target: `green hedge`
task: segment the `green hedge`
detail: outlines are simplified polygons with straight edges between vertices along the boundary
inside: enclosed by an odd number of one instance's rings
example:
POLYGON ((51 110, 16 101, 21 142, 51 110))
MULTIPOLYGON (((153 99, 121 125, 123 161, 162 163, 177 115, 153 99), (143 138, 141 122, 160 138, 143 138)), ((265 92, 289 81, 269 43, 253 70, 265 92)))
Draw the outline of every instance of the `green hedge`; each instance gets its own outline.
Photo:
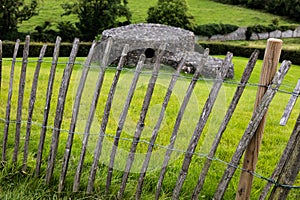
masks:
POLYGON ((210 37, 214 35, 220 34, 222 35, 227 34, 233 32, 239 28, 238 26, 230 24, 222 24, 211 23, 213 24, 196 25, 198 26, 194 27, 194 30, 191 30, 197 35, 206 36, 210 37))
MULTIPOLYGON (((8 58, 12 58, 15 44, 14 42, 8 42, 4 41, 3 44, 3 57, 8 58)), ((32 57, 38 57, 40 53, 40 51, 43 45, 43 43, 30 43, 29 50, 29 56, 32 57)), ((72 47, 72 43, 62 43, 60 47, 60 51, 59 56, 62 57, 69 57, 72 47)), ((77 57, 86 57, 88 54, 91 44, 92 43, 80 43, 79 49, 77 55, 77 57)), ((54 45, 53 43, 49 43, 48 45, 47 43, 47 49, 45 55, 45 57, 53 57, 54 45)), ((20 45, 17 56, 22 58, 24 43, 20 43, 20 45)))
MULTIPOLYGON (((234 56, 238 56, 245 57, 249 58, 254 50, 256 49, 260 50, 259 59, 263 59, 265 49, 263 48, 246 47, 244 46, 231 45, 223 43, 199 42, 199 46, 200 45, 204 48, 209 48, 210 50, 210 54, 215 55, 225 55, 228 51, 233 53, 234 56)), ((280 57, 281 61, 285 60, 289 60, 294 64, 300 65, 300 50, 287 50, 283 49, 280 57)))

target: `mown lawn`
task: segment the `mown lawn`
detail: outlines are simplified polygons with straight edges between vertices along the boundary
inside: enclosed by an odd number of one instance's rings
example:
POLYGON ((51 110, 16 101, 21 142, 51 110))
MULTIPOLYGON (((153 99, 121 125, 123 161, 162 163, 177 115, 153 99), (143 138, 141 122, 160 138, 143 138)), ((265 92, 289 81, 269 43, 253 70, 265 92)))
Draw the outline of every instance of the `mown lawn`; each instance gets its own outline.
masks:
MULTIPOLYGON (((83 192, 86 188, 87 180, 93 157, 93 152, 98 133, 109 88, 115 72, 114 68, 107 70, 106 76, 93 123, 81 181, 80 193, 71 194, 74 175, 78 162, 85 125, 98 71, 96 67, 91 69, 82 101, 66 183, 65 191, 61 194, 56 193, 67 133, 62 131, 60 137, 60 142, 53 180, 49 186, 45 186, 43 177, 34 179, 35 158, 43 114, 43 109, 51 58, 45 58, 41 71, 36 104, 34 113, 31 139, 30 143, 29 168, 25 174, 20 171, 26 124, 22 124, 22 132, 19 161, 16 167, 11 165, 11 155, 13 151, 15 124, 11 122, 8 148, 9 162, 1 166, 0 180, 0 198, 15 199, 61 198, 65 199, 74 198, 97 198, 101 199, 112 198, 117 194, 131 141, 139 115, 150 74, 144 72, 141 77, 121 136, 120 147, 117 157, 111 191, 112 195, 105 197, 104 192, 109 154, 112 143, 112 137, 115 133, 119 115, 122 109, 131 80, 133 74, 132 69, 123 71, 115 96, 98 171, 95 184, 95 194, 87 195, 83 192)), ((279 126, 279 120, 291 95, 278 92, 270 107, 259 160, 256 172, 268 178, 272 173, 288 140, 299 112, 299 100, 286 127, 279 126)), ((210 80, 200 80, 197 84, 190 102, 185 113, 172 157, 163 186, 162 199, 169 199, 181 167, 183 155, 181 151, 186 149, 190 137, 193 131, 212 84, 210 80)), ((228 163, 251 117, 257 88, 248 86, 225 133, 217 152, 216 157, 228 163)), ((224 83, 212 114, 206 126, 196 151, 202 155, 208 153, 210 145, 233 95, 236 85, 231 83, 239 80, 247 61, 247 58, 234 57, 235 71, 235 78, 224 83)), ((190 80, 190 76, 184 75, 178 80, 157 140, 157 144, 167 146, 177 113, 190 80)), ((172 69, 166 67, 159 76, 141 139, 147 141, 151 136, 151 131, 155 125, 160 107, 169 82, 172 69)), ((147 174, 142 199, 153 199, 156 185, 165 149, 156 146, 150 165, 150 170, 147 174)), ((65 64, 58 64, 50 114, 42 168, 42 173, 45 173, 47 158, 49 151, 56 104, 60 82, 65 64)), ((204 188, 200 195, 201 199, 211 199, 225 168, 226 164, 218 161, 214 161, 209 172, 204 188)), ((62 127, 63 130, 68 130, 69 126, 74 98, 82 67, 82 64, 77 64, 74 69, 68 94, 62 127)), ((140 142, 137 152, 131 175, 129 179, 124 198, 129 199, 133 197, 137 182, 138 173, 148 145, 140 142)), ((181 194, 182 199, 189 199, 205 159, 201 156, 194 156, 189 173, 181 194)), ((10 68, 10 61, 4 61, 2 86, 0 100, 0 130, 4 128, 5 109, 7 98, 10 68)), ((292 91, 299 77, 300 71, 300 66, 292 66, 282 85, 281 90, 292 91)), ((27 76, 23 115, 23 120, 27 121, 27 108, 30 90, 35 63, 30 61, 27 71, 27 76)), ((18 83, 21 63, 17 62, 13 94, 11 119, 15 120, 17 103, 18 83)), ((225 195, 224 199, 234 199, 240 171, 238 170, 234 176, 225 195)), ((257 199, 261 190, 266 183, 264 179, 254 178, 254 183, 251 198, 257 199)), ((258 83, 262 61, 258 61, 249 82, 258 83)), ((290 199, 299 199, 299 191, 292 189, 290 199)), ((82 63, 85 58, 78 58, 77 62, 82 63)), ((295 184, 300 186, 300 177, 295 184)), ((60 62, 66 62, 66 58, 61 58, 60 62)), ((4 137, 1 131, 0 138, 4 137)), ((37 60, 31 57, 32 61, 37 60)))
MULTIPOLYGON (((258 24, 262 24, 267 25, 271 23, 273 18, 279 18, 279 25, 290 24, 296 24, 299 22, 292 21, 280 16, 273 15, 256 10, 252 10, 246 8, 218 3, 210 0, 187 0, 190 9, 190 13, 194 16, 194 20, 195 24, 221 23, 228 24, 232 24, 240 26, 248 26, 258 24)), ((33 17, 29 20, 23 22, 20 26, 19 31, 28 32, 34 31, 34 27, 38 25, 42 25, 44 21, 49 21, 52 23, 52 27, 55 29, 56 24, 61 21, 67 21, 76 22, 77 20, 76 16, 73 15, 69 16, 60 16, 64 12, 60 5, 67 2, 74 2, 74 0, 48 0, 46 1, 41 1, 39 15, 33 17)), ((148 0, 146 4, 144 1, 136 0, 128 0, 128 5, 132 13, 132 23, 137 23, 146 22, 147 15, 147 11, 149 7, 156 5, 157 0, 148 0)))

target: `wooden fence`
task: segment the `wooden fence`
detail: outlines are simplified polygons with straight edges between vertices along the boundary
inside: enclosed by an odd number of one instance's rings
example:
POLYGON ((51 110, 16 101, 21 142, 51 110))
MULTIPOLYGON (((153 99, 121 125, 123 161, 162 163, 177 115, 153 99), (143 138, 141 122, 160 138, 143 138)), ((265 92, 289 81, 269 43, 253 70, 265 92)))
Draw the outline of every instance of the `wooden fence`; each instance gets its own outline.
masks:
MULTIPOLYGON (((116 90, 129 47, 125 46, 119 60, 108 94, 100 126, 100 130, 91 163, 85 163, 91 129, 95 116, 109 60, 110 51, 113 45, 113 41, 109 39, 104 51, 104 56, 101 61, 94 91, 89 91, 93 96, 89 109, 82 140, 80 156, 75 172, 70 173, 70 161, 73 148, 74 142, 80 107, 89 72, 91 70, 92 60, 97 43, 93 42, 84 64, 72 107, 67 139, 63 139, 64 151, 59 148, 62 129, 62 121, 66 114, 65 108, 66 101, 79 44, 79 39, 74 40, 73 47, 62 77, 56 103, 52 133, 48 158, 44 158, 47 133, 49 129, 48 122, 49 114, 53 108, 53 86, 57 80, 55 76, 58 62, 61 39, 57 37, 49 74, 44 107, 37 150, 36 152, 29 152, 29 142, 33 140, 31 134, 41 66, 47 46, 43 46, 34 72, 31 91, 28 103, 26 125, 22 165, 22 171, 28 170, 28 154, 35 154, 35 177, 45 177, 46 184, 51 184, 58 159, 61 167, 58 185, 58 192, 64 191, 68 174, 74 174, 73 192, 77 192, 82 190, 80 186, 83 168, 90 167, 86 189, 87 193, 93 193, 100 157, 103 150, 104 140, 109 123, 110 114, 116 90), (43 164, 48 166, 43 170, 43 164)), ((216 189, 213 199, 222 199, 245 151, 259 151, 259 146, 250 147, 252 142, 260 145, 266 113, 283 79, 292 64, 288 61, 283 61, 278 71, 276 71, 281 49, 281 41, 270 39, 266 48, 264 67, 266 71, 262 72, 259 90, 261 90, 257 96, 256 107, 249 123, 216 189)), ((12 163, 17 165, 20 152, 21 128, 24 117, 23 103, 29 53, 30 39, 27 35, 25 42, 22 63, 19 80, 19 87, 14 131, 9 128, 12 123, 11 113, 15 78, 15 68, 20 40, 16 41, 11 67, 6 107, 2 101, 0 106, 5 107, 5 115, 2 145, 2 161, 7 162, 12 156, 12 163), (13 151, 11 152, 12 145, 8 145, 8 140, 13 137, 14 133, 13 151)), ((272 199, 286 199, 299 171, 299 152, 300 114, 295 127, 278 165, 261 193, 260 199, 265 199, 273 186, 272 193, 268 196, 272 199)), ((209 118, 233 56, 232 53, 228 53, 217 75, 201 113, 184 155, 180 172, 173 190, 172 199, 179 199, 182 188, 187 176, 194 155, 205 126, 209 118)), ((161 65, 160 65, 166 45, 162 44, 157 52, 157 56, 147 88, 129 151, 119 190, 115 195, 120 199, 124 198, 124 194, 144 128, 147 115, 161 65)), ((251 56, 223 120, 215 137, 200 174, 195 188, 191 189, 192 199, 198 199, 223 134, 235 110, 247 84, 258 57, 258 51, 254 51, 251 56)), ((163 161, 155 192, 155 200, 160 197, 165 177, 184 114, 209 53, 209 49, 205 49, 204 55, 189 84, 177 114, 173 128, 170 132, 170 137, 163 161)), ((156 142, 172 93, 184 64, 185 58, 182 59, 178 67, 172 76, 153 130, 148 145, 147 151, 137 180, 136 199, 141 199, 145 178, 156 142)), ((123 108, 120 115, 113 141, 107 173, 106 186, 106 194, 110 193, 116 157, 121 136, 137 85, 146 58, 142 53, 137 64, 123 108)), ((251 186, 258 154, 246 153, 240 182, 237 193, 236 199, 249 199, 251 186), (256 160, 248 167, 247 159, 256 160)), ((299 84, 298 84, 290 101, 281 123, 287 119, 299 94, 299 84)), ((0 77, 2 80, 2 42, 0 42, 0 77)), ((1 89, 1 95, 5 95, 2 91, 3 83, 1 89)))

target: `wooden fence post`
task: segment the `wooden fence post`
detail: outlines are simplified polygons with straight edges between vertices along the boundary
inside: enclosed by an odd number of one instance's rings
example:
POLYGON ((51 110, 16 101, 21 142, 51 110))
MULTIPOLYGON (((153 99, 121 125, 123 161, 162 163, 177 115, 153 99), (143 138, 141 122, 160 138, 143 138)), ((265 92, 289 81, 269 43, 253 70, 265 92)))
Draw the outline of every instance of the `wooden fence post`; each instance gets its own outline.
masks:
MULTIPOLYGON (((266 113, 263 118, 254 136, 251 140, 246 150, 244 157, 243 167, 246 171, 242 171, 240 177, 238 188, 236 195, 236 200, 243 199, 250 199, 251 188, 253 180, 253 175, 247 172, 248 171, 255 171, 257 161, 263 134, 266 118, 266 113)), ((267 89, 266 85, 269 85, 276 72, 281 52, 282 44, 282 40, 278 39, 270 38, 267 42, 261 74, 260 81, 260 87, 258 88, 255 105, 255 109, 259 104, 261 100, 267 89)))

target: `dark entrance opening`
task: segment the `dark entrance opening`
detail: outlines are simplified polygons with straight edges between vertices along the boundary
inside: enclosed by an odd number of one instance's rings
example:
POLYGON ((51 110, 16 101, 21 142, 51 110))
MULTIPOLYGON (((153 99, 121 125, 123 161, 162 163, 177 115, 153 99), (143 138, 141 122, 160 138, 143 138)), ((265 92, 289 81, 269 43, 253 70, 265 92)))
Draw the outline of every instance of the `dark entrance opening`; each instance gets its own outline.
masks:
POLYGON ((155 54, 155 50, 151 48, 147 48, 145 51, 145 54, 146 58, 153 58, 155 54))

